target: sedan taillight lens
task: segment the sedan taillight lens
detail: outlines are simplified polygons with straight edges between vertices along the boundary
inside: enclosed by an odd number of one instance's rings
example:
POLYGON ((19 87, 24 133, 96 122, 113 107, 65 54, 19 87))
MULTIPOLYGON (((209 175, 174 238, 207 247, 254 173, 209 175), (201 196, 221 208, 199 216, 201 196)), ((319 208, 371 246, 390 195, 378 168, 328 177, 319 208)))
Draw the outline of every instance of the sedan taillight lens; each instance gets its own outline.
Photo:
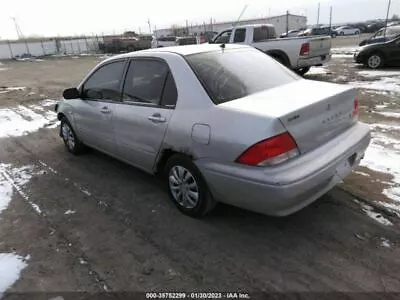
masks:
POLYGON ((295 142, 291 135, 287 132, 284 133, 265 140, 259 142, 250 147, 237 158, 236 162, 242 164, 253 166, 262 166, 275 165, 283 162, 299 155, 299 151, 295 142))

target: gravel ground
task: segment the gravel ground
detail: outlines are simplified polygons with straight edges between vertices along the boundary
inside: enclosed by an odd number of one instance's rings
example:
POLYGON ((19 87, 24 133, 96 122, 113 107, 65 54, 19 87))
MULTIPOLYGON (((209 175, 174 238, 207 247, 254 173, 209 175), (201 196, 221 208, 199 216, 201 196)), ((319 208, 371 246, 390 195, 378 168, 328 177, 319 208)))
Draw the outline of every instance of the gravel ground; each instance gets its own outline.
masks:
MULTIPOLYGON (((381 202, 395 205, 390 193, 397 180, 391 169, 377 172, 378 167, 368 164, 349 177, 341 187, 336 188, 310 206, 295 215, 285 218, 272 218, 223 205, 218 206, 214 214, 203 220, 195 220, 182 215, 176 210, 159 181, 131 167, 95 151, 76 157, 67 153, 58 135, 53 106, 64 88, 76 84, 102 57, 81 57, 16 62, 4 62, 0 67, 0 201, 0 294, 6 290, 5 299, 16 299, 23 295, 30 299, 36 295, 46 298, 63 296, 56 299, 77 299, 79 295, 68 292, 86 291, 98 296, 108 292, 164 291, 235 291, 281 293, 295 292, 320 299, 332 297, 332 292, 344 292, 348 298, 379 299, 396 299, 400 292, 400 236, 399 219, 394 208, 389 213, 380 211, 381 202)), ((390 127, 376 127, 374 132, 377 144, 380 133, 386 137, 384 146, 396 154, 398 134, 392 127, 399 119, 385 113, 395 112, 398 107, 396 92, 383 90, 373 91, 362 89, 359 97, 362 106, 361 119, 371 124, 382 124, 390 127)), ((324 68, 314 68, 307 79, 346 83, 379 81, 388 74, 375 77, 354 65, 350 56, 338 55, 324 68)))

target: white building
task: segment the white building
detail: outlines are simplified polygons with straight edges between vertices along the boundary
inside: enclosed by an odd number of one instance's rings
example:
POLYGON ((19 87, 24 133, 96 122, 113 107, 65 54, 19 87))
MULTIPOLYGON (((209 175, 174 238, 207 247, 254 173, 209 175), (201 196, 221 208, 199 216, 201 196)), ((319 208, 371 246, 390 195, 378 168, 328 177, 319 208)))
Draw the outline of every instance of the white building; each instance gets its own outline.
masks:
MULTIPOLYGON (((289 30, 298 29, 307 27, 307 18, 304 16, 290 14, 288 15, 283 15, 270 17, 266 18, 252 19, 244 20, 240 21, 238 25, 260 24, 270 24, 275 25, 277 36, 287 31, 287 22, 288 24, 289 30)), ((201 25, 192 25, 188 27, 189 35, 200 35, 205 32, 219 32, 233 27, 236 21, 232 21, 230 22, 224 22, 209 24, 205 23, 201 25)), ((175 28, 158 29, 153 32, 157 37, 161 37, 175 35, 186 35, 186 27, 179 27, 175 28)))

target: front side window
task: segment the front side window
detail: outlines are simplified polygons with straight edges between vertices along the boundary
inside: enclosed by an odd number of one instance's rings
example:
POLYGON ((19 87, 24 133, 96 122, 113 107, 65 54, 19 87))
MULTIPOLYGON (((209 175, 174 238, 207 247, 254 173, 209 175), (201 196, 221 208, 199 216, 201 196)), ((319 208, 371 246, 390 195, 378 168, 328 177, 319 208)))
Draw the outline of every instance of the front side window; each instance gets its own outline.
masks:
POLYGON ((230 38, 232 31, 230 30, 223 32, 215 39, 214 43, 218 44, 229 43, 230 38))
POLYGON ((188 62, 207 91, 214 103, 218 104, 226 102, 292 82, 300 78, 267 55, 260 51, 253 49, 237 50, 233 50, 218 51, 195 54, 186 56, 188 62))
POLYGON ((103 100, 121 101, 121 82, 124 68, 125 64, 125 61, 118 61, 116 62, 110 63, 103 66, 96 70, 84 84, 82 94, 84 99, 103 100))
POLYGON ((160 103, 162 94, 167 75, 169 71, 167 64, 163 62, 155 60, 141 59, 143 60, 133 60, 130 64, 125 81, 123 93, 123 101, 136 102, 159 105, 160 103))
POLYGON ((234 43, 241 43, 245 41, 246 29, 244 28, 240 28, 242 29, 236 29, 234 37, 234 43))

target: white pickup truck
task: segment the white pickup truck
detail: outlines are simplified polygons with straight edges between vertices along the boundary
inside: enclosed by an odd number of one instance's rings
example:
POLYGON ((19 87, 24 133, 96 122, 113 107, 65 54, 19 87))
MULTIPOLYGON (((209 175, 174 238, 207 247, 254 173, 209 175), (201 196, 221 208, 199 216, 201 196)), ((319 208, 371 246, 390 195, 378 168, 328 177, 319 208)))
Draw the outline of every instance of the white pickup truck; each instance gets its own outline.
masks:
POLYGON ((305 37, 283 38, 276 39, 275 27, 270 24, 259 24, 253 25, 238 26, 232 29, 226 30, 221 32, 213 39, 212 43, 220 44, 233 43, 250 45, 271 56, 287 67, 302 75, 309 71, 310 67, 315 66, 320 66, 330 59, 331 37, 327 36, 305 37))

